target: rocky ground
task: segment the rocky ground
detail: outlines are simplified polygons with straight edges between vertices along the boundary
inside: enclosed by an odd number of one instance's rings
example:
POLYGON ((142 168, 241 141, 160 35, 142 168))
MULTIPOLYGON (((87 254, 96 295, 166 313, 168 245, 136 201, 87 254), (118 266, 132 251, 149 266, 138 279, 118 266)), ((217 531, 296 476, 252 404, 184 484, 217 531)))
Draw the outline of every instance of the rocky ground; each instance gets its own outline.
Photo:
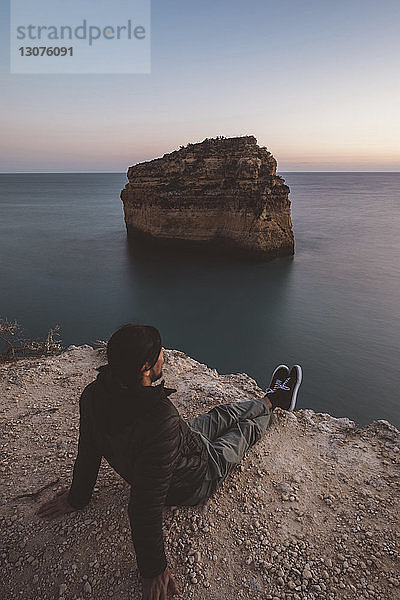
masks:
MULTIPOLYGON (((277 410, 275 422, 214 497, 201 507, 174 507, 166 509, 164 523, 167 556, 185 599, 254 599, 317 600, 355 599, 395 600, 400 598, 398 472, 400 432, 384 420, 359 429, 353 422, 304 409, 293 413, 277 410)), ((27 360, 0 367, 1 412, 0 553, 0 598, 32 600, 139 599, 141 592, 127 515, 128 485, 103 461, 93 499, 87 508, 52 522, 40 521, 35 513, 40 504, 69 484, 77 447, 79 416, 78 397, 84 386, 96 376, 95 367, 105 362, 103 350, 73 346, 57 357, 27 360)), ((180 352, 168 350, 164 370, 166 385, 178 389, 170 398, 184 417, 190 418, 218 404, 263 395, 254 380, 244 374, 221 375, 180 352)))

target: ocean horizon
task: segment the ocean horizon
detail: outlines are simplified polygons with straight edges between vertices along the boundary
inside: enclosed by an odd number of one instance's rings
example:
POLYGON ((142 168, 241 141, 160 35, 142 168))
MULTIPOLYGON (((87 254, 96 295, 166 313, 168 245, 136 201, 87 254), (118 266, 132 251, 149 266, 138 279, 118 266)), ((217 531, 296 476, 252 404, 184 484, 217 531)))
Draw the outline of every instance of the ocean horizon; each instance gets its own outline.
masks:
POLYGON ((127 242, 122 203, 118 195, 127 182, 125 172, 92 172, 0 173, 0 255, 1 299, 0 316, 20 322, 28 337, 44 337, 49 329, 60 323, 63 346, 106 340, 120 324, 132 321, 150 323, 160 328, 164 346, 182 351, 222 373, 246 372, 264 389, 275 365, 301 363, 305 372, 297 407, 348 417, 362 426, 376 419, 386 419, 399 427, 398 378, 400 323, 397 317, 400 293, 400 172, 330 171, 279 172, 291 189, 292 215, 296 246, 294 257, 281 258, 265 263, 254 263, 227 256, 131 249, 127 242))

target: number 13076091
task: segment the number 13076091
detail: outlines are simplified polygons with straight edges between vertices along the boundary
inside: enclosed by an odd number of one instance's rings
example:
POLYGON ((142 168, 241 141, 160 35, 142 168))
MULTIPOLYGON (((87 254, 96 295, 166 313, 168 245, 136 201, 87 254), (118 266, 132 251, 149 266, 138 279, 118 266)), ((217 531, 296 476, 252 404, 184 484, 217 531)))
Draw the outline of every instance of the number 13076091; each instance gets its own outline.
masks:
POLYGON ((73 56, 73 47, 44 47, 20 47, 19 50, 21 56, 73 56))

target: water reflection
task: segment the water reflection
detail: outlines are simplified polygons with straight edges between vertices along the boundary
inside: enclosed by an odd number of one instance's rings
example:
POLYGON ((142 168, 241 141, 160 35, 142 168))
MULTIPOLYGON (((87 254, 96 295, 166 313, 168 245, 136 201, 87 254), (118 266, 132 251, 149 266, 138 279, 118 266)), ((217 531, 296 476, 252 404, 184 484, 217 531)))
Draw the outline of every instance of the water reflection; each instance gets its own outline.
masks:
POLYGON ((129 259, 129 281, 132 291, 137 316, 143 315, 161 329, 165 346, 179 348, 199 360, 223 372, 236 371, 242 372, 247 371, 254 376, 263 372, 267 363, 273 364, 276 359, 273 339, 283 336, 288 282, 293 265, 293 258, 282 258, 262 263, 253 261, 249 258, 228 256, 199 250, 161 247, 129 241, 126 248, 129 259))

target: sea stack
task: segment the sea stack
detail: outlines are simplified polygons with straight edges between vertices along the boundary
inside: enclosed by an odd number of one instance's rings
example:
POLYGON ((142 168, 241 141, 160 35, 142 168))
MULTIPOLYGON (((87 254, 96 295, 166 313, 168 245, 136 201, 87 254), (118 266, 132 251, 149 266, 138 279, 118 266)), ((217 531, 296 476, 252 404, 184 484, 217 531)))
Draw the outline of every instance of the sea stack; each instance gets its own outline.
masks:
POLYGON ((126 226, 129 238, 174 245, 184 245, 217 251, 227 250, 231 253, 245 254, 259 259, 268 260, 276 257, 294 255, 294 246, 289 195, 290 190, 282 177, 276 175, 277 162, 267 148, 258 146, 255 136, 227 138, 221 136, 186 146, 158 158, 131 166, 127 172, 128 182, 121 192, 126 226))

